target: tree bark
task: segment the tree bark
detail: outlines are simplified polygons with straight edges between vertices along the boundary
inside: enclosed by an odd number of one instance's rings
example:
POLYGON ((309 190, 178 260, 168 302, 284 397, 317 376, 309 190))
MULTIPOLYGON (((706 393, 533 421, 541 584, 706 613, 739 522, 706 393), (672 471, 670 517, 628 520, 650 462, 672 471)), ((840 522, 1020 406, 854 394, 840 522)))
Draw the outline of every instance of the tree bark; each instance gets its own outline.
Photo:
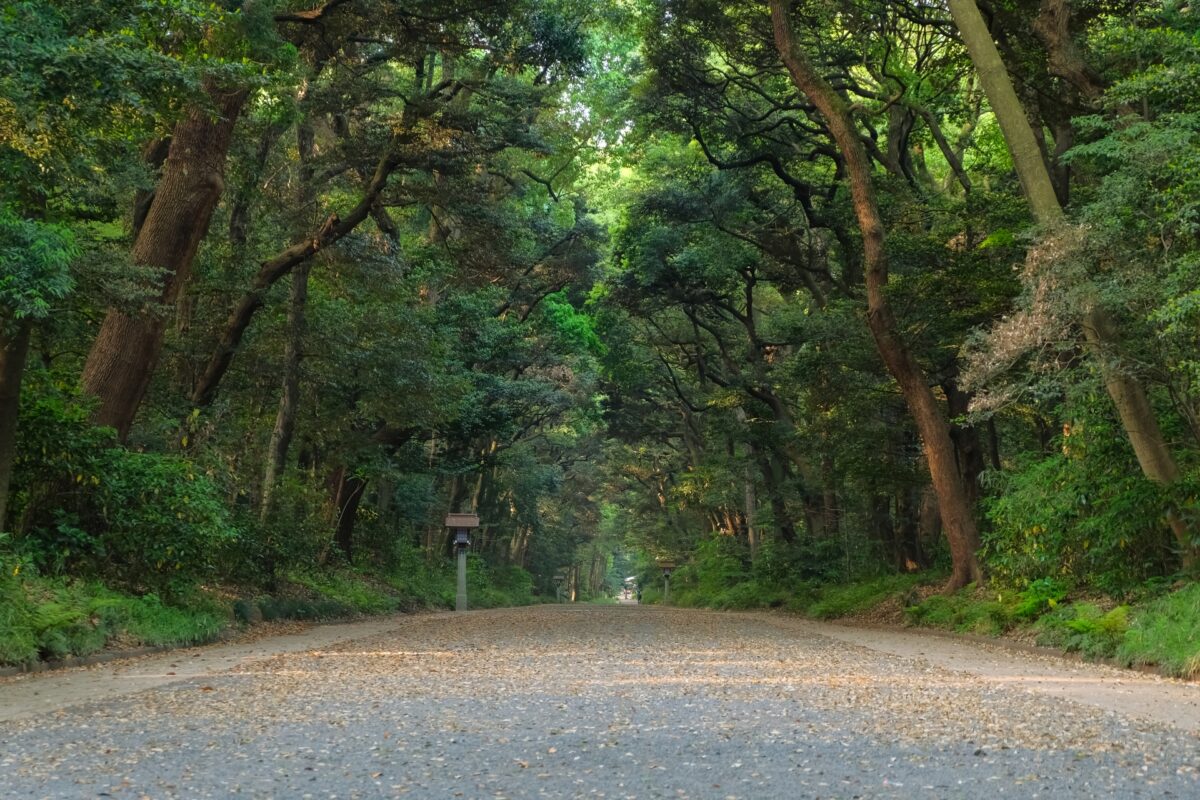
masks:
POLYGON ((1070 5, 1068 0, 1042 0, 1038 15, 1033 24, 1033 29, 1047 49, 1049 71, 1064 80, 1076 89, 1089 101, 1095 103, 1104 93, 1103 80, 1085 61, 1070 33, 1070 5))
POLYGON ((831 456, 827 454, 822 456, 821 466, 823 528, 827 536, 836 536, 840 531, 840 519, 841 511, 836 477, 834 473, 834 464, 831 456))
POLYGON ((794 522, 787 508, 786 500, 783 494, 786 462, 774 453, 760 453, 758 457, 760 470, 763 477, 779 541, 788 544, 795 543, 797 536, 794 522))
POLYGON ((757 526, 756 510, 757 502, 755 488, 750 468, 748 464, 744 468, 743 482, 744 494, 744 519, 751 562, 754 562, 757 558, 759 547, 759 532, 757 526))
POLYGON ((305 329, 305 310, 311 262, 307 262, 296 269, 292 277, 291 295, 288 316, 288 337, 285 345, 284 362, 284 376, 277 416, 269 443, 264 474, 260 512, 260 519, 265 521, 272 513, 275 488, 280 476, 286 467, 288 450, 294 433, 299 397, 299 382, 301 362, 303 357, 303 340, 305 329))
POLYGON ((353 534, 356 521, 357 510, 365 493, 367 483, 366 479, 350 474, 344 466, 336 470, 330 481, 332 490, 332 508, 334 515, 334 542, 348 563, 353 563, 353 534))
POLYGON ((949 0, 949 8, 978 75, 986 96, 1008 145, 1020 183, 1036 217, 1045 222, 1043 215, 1058 222, 1062 216, 1061 209, 1042 156, 1042 152, 987 26, 974 0, 949 0), (1037 172, 1045 174, 1045 180, 1040 179, 1037 172), (1040 165, 1038 171, 1031 168, 1035 164, 1040 165))
POLYGON ((817 107, 842 154, 863 243, 868 325, 881 357, 901 391, 920 434, 952 556, 952 574, 945 590, 952 591, 984 578, 978 558, 979 537, 973 512, 958 473, 949 427, 924 374, 898 332, 898 325, 886 296, 888 269, 884 228, 875 195, 871 164, 845 102, 813 67, 794 41, 785 0, 769 0, 776 46, 797 88, 817 107))
POLYGON ((247 97, 246 89, 224 90, 212 85, 206 90, 215 107, 216 117, 207 109, 195 108, 175 127, 161 177, 132 249, 132 263, 143 270, 141 278, 147 288, 160 286, 157 308, 148 307, 132 314, 110 307, 85 362, 82 378, 84 390, 100 399, 93 419, 99 424, 113 427, 124 442, 147 389, 161 351, 167 314, 188 281, 196 252, 207 231, 214 210, 224 188, 225 163, 235 124, 247 97))
MULTIPOLYGON (((961 478, 970 503, 974 506, 978 501, 980 492, 979 479, 986 466, 982 442, 977 428, 971 425, 963 425, 956 422, 951 422, 951 437, 955 445, 961 478)), ((948 413, 952 421, 964 416, 969 412, 971 395, 961 390, 954 379, 947 379, 941 386, 946 397, 948 413)))
POLYGON ((5 530, 5 526, 12 470, 15 455, 20 395, 25 364, 29 350, 32 326, 28 320, 23 320, 8 328, 0 320, 0 531, 5 530))
MULTIPOLYGON (((1040 225, 1052 231, 1066 224, 1066 217, 1056 195, 1048 169, 997 49, 974 0, 949 0, 949 7, 1006 139, 1017 172, 1034 216, 1040 225)), ((1111 317, 1093 297, 1083 309, 1082 326, 1089 353, 1098 360, 1106 390, 1113 403, 1145 477, 1158 484, 1170 486, 1180 478, 1180 472, 1163 436, 1145 389, 1138 380, 1121 366, 1119 358, 1119 334, 1111 317)), ((1184 568, 1192 570, 1200 560, 1200 551, 1192 540, 1192 531, 1172 507, 1167 513, 1168 521, 1179 547, 1184 568)), ((1065 26, 1065 4, 1047 0, 1046 5, 1059 8, 1051 16, 1065 26)), ((1052 57, 1052 61, 1065 62, 1071 59, 1052 57)), ((1061 44, 1065 29, 1056 33, 1061 44)))

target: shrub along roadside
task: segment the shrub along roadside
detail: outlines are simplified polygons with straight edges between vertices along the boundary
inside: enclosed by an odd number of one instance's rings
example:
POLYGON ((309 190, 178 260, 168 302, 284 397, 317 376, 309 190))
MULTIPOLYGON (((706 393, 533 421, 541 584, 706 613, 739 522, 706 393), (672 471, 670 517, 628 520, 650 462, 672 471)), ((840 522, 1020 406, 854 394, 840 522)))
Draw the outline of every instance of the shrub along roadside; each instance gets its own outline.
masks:
POLYGON ((20 580, 10 574, 0 581, 0 665, 23 664, 95 653, 114 643, 124 647, 190 645, 214 640, 228 623, 228 614, 216 603, 195 597, 188 607, 168 606, 153 594, 137 597, 121 594, 94 582, 71 582, 44 579, 20 580))
POLYGON ((1032 631, 1038 644, 1079 653, 1088 658, 1112 660, 1124 666, 1155 666, 1168 675, 1187 678, 1200 678, 1200 583, 1190 582, 1168 593, 1131 605, 1103 605, 1087 600, 1046 599, 1037 583, 1023 592, 988 597, 968 589, 952 597, 933 596, 905 610, 909 623, 993 635, 1017 631, 1032 631))
MULTIPOLYGON (((782 608, 821 620, 868 616, 885 604, 907 624, 991 636, 1011 634, 1033 639, 1039 644, 1081 654, 1088 658, 1112 660, 1125 666, 1155 666, 1171 676, 1200 678, 1200 583, 1186 582, 1168 593, 1160 583, 1142 587, 1149 597, 1127 606, 1102 598, 1071 598, 1070 587, 1061 580, 1045 578, 1032 581, 1022 590, 969 587, 953 595, 931 594, 921 588, 941 585, 946 575, 935 572, 878 576, 848 583, 767 580, 733 556, 711 547, 689 564, 679 567, 672 578, 671 605, 723 609, 782 608)), ((661 585, 656 575, 648 570, 644 576, 643 603, 662 603, 661 585)))
MULTIPOLYGON (((342 619, 359 615, 454 607, 455 576, 452 565, 422 566, 418 574, 379 576, 349 569, 294 572, 281 581, 276 594, 235 600, 221 599, 199 590, 174 596, 167 603, 154 594, 137 596, 116 591, 97 582, 37 576, 28 564, 0 554, 0 667, 93 654, 106 648, 125 649, 143 646, 183 646, 213 641, 233 624, 289 619, 308 620, 342 619)), ((493 570, 472 558, 469 587, 472 608, 524 605, 534 602, 530 574, 515 568, 493 570)))

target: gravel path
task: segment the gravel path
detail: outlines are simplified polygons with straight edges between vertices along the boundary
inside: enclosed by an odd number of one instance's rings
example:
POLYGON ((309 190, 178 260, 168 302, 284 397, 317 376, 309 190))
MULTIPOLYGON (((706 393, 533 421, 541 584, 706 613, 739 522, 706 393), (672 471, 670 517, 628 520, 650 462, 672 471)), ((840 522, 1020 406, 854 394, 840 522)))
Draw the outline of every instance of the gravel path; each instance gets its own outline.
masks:
POLYGON ((0 797, 557 798, 669 798, 1032 797, 1061 798, 1200 797, 1200 734, 1179 727, 1141 720, 1022 688, 1021 684, 945 669, 922 657, 881 652, 832 638, 818 626, 769 614, 730 614, 630 606, 553 606, 409 618, 353 641, 246 662, 231 671, 197 677, 32 718, 0 723, 0 797))

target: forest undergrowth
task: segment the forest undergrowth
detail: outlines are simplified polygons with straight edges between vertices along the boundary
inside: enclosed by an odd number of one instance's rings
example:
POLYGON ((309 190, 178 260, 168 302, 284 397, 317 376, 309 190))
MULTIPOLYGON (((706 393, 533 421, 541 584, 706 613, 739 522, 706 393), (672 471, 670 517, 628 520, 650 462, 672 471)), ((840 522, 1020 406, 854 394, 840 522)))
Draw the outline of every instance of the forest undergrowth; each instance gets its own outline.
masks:
MULTIPOLYGON (((672 572, 669 605, 727 610, 778 609, 815 619, 885 627, 902 626, 1004 638, 1060 650, 1129 667, 1152 667, 1171 677, 1200 678, 1200 584, 1189 580, 1148 580, 1118 596, 1105 595, 1067 580, 1045 578, 1019 583, 994 581, 984 586, 971 585, 950 594, 943 591, 948 571, 938 568, 917 572, 866 575, 853 580, 837 579, 791 580, 797 570, 767 566, 770 556, 751 563, 738 543, 725 537, 708 540, 693 561, 672 572)), ((662 578, 649 566, 643 572, 643 602, 664 603, 662 578)))
MULTIPOLYGON (((97 580, 39 576, 35 568, 12 558, 0 559, 0 666, 23 666, 110 651, 124 651, 146 647, 188 646, 213 642, 235 630, 262 623, 293 620, 315 622, 342 621, 369 615, 452 609, 455 603, 455 567, 449 559, 429 565, 415 551, 399 565, 384 569, 348 566, 298 569, 278 578, 269 591, 262 585, 198 584, 164 598, 157 594, 114 589, 97 580)), ((468 594, 472 608, 523 606, 545 600, 534 595, 531 576, 518 568, 491 569, 477 556, 468 560, 468 594)))

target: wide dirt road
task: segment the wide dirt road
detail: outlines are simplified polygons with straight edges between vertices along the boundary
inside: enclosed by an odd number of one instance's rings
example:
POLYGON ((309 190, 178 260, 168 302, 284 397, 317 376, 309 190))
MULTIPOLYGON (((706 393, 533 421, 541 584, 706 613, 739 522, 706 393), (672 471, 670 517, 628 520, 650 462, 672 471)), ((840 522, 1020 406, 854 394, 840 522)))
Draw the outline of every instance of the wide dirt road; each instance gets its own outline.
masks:
MULTIPOLYGON (((1049 798, 1200 797, 1200 735, 1183 727, 1155 723, 1021 688, 1020 682, 944 669, 919 656, 880 652, 824 635, 820 627, 777 615, 716 613, 630 606, 552 607, 399 618, 391 628, 350 642, 248 662, 236 669, 0 724, 0 797, 551 798, 557 797, 658 798, 1044 797, 1049 798)), ((45 685, 33 678, 0 689, 32 692, 45 685)), ((1184 699, 1196 686, 1174 686, 1184 699)))

